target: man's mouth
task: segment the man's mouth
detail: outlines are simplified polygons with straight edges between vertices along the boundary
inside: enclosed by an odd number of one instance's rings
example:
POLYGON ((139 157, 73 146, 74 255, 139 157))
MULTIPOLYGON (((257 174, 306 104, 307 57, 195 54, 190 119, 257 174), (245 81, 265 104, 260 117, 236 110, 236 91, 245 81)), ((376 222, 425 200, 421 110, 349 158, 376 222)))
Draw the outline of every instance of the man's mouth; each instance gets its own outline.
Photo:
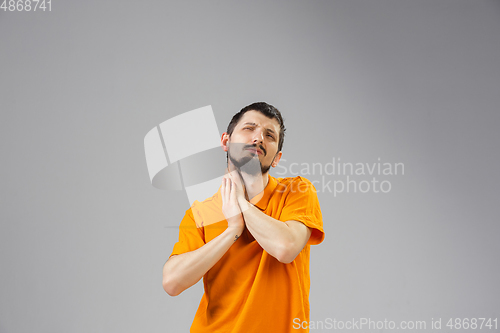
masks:
POLYGON ((248 147, 250 148, 246 148, 246 149, 255 153, 256 154, 263 155, 263 154, 262 150, 259 149, 255 147, 248 147))

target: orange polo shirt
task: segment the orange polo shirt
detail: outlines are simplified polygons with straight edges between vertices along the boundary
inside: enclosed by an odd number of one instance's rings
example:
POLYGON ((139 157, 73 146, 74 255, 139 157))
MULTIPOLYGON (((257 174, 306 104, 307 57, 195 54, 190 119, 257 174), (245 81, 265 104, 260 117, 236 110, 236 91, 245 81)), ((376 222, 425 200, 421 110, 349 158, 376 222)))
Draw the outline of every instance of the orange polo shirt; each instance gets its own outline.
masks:
MULTIPOLYGON (((300 322, 309 321, 309 300, 310 280, 309 267, 310 245, 322 243, 324 236, 322 217, 315 188, 310 181, 302 177, 288 178, 275 178, 269 175, 269 181, 260 200, 254 205, 268 215, 282 222, 293 220, 300 221, 313 230, 307 244, 294 261, 288 264, 281 263, 262 248, 246 228, 239 239, 235 241, 223 256, 203 277, 204 293, 194 319, 190 332, 245 332, 308 332, 308 329, 302 330, 294 329, 294 319, 299 318, 300 322)), ((228 225, 222 212, 222 202, 220 189, 215 195, 202 202, 196 201, 187 212, 180 225, 179 240, 175 245, 171 255, 176 255, 195 250, 199 248, 222 233, 228 225)))

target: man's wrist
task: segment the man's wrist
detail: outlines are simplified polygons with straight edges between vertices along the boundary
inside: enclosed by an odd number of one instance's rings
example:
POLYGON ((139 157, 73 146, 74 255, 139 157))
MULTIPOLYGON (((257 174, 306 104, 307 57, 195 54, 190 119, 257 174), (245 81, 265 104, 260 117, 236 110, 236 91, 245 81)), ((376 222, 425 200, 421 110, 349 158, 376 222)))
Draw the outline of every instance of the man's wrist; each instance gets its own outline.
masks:
POLYGON ((243 212, 250 208, 251 204, 252 203, 248 202, 245 198, 241 197, 239 198, 238 199, 238 203, 242 212, 243 212))
POLYGON ((235 241, 241 236, 244 230, 244 225, 242 226, 228 226, 228 228, 222 233, 227 233, 229 237, 235 241))

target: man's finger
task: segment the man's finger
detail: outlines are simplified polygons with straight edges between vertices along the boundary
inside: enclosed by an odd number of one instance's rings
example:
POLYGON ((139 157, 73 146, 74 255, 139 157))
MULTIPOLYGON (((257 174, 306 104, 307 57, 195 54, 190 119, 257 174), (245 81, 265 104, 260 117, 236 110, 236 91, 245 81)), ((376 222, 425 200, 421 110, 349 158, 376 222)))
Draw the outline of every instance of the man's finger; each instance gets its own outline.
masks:
POLYGON ((224 203, 225 203, 226 189, 225 182, 225 178, 222 179, 221 188, 221 195, 223 202, 224 203))

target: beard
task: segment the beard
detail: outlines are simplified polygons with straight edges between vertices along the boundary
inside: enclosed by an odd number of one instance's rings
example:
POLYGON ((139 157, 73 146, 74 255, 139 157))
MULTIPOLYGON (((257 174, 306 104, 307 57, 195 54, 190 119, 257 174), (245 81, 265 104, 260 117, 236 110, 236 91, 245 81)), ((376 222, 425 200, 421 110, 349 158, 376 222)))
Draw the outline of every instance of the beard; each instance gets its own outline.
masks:
MULTIPOLYGON (((252 154, 248 152, 245 152, 245 149, 250 148, 256 148, 256 145, 232 144, 228 146, 228 157, 236 168, 241 172, 254 176, 261 174, 263 175, 269 171, 271 164, 267 165, 263 165, 260 160, 257 154, 252 154), (243 156, 236 156, 237 154, 231 151, 236 150, 243 156)), ((262 148, 260 149, 265 152, 262 148)))

